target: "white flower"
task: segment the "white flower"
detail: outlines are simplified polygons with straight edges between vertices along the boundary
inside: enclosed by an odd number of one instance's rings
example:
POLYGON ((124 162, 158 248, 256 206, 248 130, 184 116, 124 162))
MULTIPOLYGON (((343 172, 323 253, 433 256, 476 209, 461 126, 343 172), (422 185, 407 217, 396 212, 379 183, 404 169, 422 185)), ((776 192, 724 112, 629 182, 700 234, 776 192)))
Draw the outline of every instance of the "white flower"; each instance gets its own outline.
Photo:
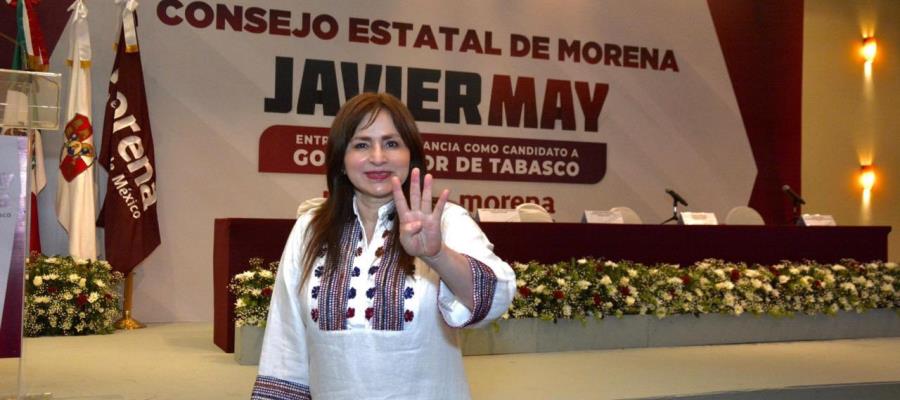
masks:
POLYGON ((667 278, 667 283, 674 285, 682 285, 683 283, 681 279, 676 277, 672 277, 668 279, 667 278))
POLYGON ((725 281, 725 282, 716 283, 715 288, 721 290, 726 290, 730 291, 734 288, 734 284, 733 283, 729 281, 725 281))
POLYGON ((564 305, 562 308, 563 315, 567 317, 570 317, 572 313, 572 309, 571 306, 567 305, 564 305))
POLYGON ((525 281, 521 279, 517 279, 516 282, 516 286, 518 287, 522 287, 526 285, 526 283, 525 281))
POLYGON ((893 286, 889 283, 885 283, 879 288, 884 292, 889 292, 887 293, 894 292, 893 286))
POLYGON ((78 282, 79 287, 80 287, 84 288, 86 285, 86 280, 85 278, 81 278, 78 282))
POLYGON ((105 283, 101 280, 100 279, 96 279, 93 281, 96 286, 102 288, 106 287, 105 283))
POLYGON ((600 283, 603 285, 610 285, 613 283, 608 275, 605 275, 601 278, 600 283))
POLYGON ((883 280, 890 283, 894 282, 895 279, 891 276, 889 276, 885 275, 884 277, 883 275, 883 280))
POLYGON ((51 257, 44 260, 48 263, 52 264, 56 264, 58 263, 58 259, 55 257, 51 257))
POLYGON ((838 272, 841 271, 845 271, 846 269, 845 267, 839 264, 836 264, 831 267, 832 271, 838 272))
POLYGON ((833 284, 836 281, 833 274, 829 272, 825 275, 824 279, 824 283, 825 282, 829 284, 833 284))
POLYGON ((259 272, 260 276, 264 278, 270 278, 274 275, 273 274, 271 271, 267 270, 263 270, 259 272))
POLYGON ((79 275, 73 273, 73 274, 68 275, 68 281, 74 283, 78 282, 81 278, 79 275))
POLYGON ((778 279, 781 284, 787 283, 790 279, 791 278, 785 275, 780 275, 778 279))
POLYGON ((527 269, 528 267, 528 265, 523 263, 515 262, 513 265, 513 266, 516 270, 523 271, 527 269))
POLYGON ((725 304, 729 306, 733 306, 735 303, 735 298, 731 293, 727 293, 723 298, 724 305, 725 304))
POLYGON ((259 289, 253 289, 250 291, 252 295, 256 296, 260 296, 261 294, 261 290, 259 289))
POLYGON ((751 279, 750 282, 752 287, 756 288, 757 289, 761 288, 763 286, 762 282, 758 279, 751 279))
POLYGON ((534 293, 536 293, 541 294, 545 292, 546 288, 546 286, 544 285, 540 285, 534 289, 534 293))
POLYGON ((577 287, 582 290, 584 290, 590 287, 591 285, 591 283, 585 280, 580 280, 576 282, 577 287))
POLYGON ((556 281, 559 286, 562 287, 567 287, 568 285, 568 284, 565 279, 559 278, 556 281))
POLYGON ((721 269, 716 269, 712 272, 720 279, 725 279, 725 272, 721 269))
POLYGON ((70 300, 74 297, 73 296, 71 293, 67 292, 65 292, 62 296, 64 300, 70 300))
POLYGON ((747 270, 743 272, 743 275, 749 278, 754 278, 759 276, 760 274, 757 270, 751 269, 747 269, 747 270))
POLYGON ((622 277, 619 282, 619 285, 622 286, 626 286, 628 285, 630 281, 628 277, 622 277))
POLYGON ((40 286, 43 284, 43 280, 41 276, 35 276, 35 277, 32 282, 34 286, 40 286))
POLYGON ((854 284, 849 282, 845 282, 840 285, 840 288, 851 292, 856 292, 857 290, 854 284))
POLYGON ((796 275, 800 273, 800 271, 799 269, 795 267, 790 267, 792 268, 789 268, 788 272, 793 275, 796 275))
POLYGON ((663 292, 662 297, 662 299, 666 301, 670 301, 672 300, 672 296, 667 292, 663 292))
POLYGON ((630 278, 631 276, 632 278, 637 276, 637 271, 633 269, 628 269, 627 272, 630 278))
POLYGON ((86 259, 76 259, 75 263, 77 264, 75 265, 84 265, 88 264, 88 260, 86 259))
POLYGON ((587 262, 588 261, 584 258, 580 258, 582 259, 578 259, 577 262, 579 264, 586 264, 587 262))
POLYGON ((627 296, 625 300, 626 304, 629 305, 629 306, 634 304, 635 302, 635 298, 631 296, 627 296))
POLYGON ((100 298, 99 294, 95 292, 91 292, 89 296, 88 297, 88 302, 93 304, 95 302, 100 298))
POLYGON ((740 305, 735 305, 734 308, 734 314, 736 315, 740 315, 744 312, 744 308, 740 305))
POLYGON ((611 261, 607 261, 603 264, 607 267, 614 267, 618 266, 618 264, 614 262, 611 261))
POLYGON ((238 298, 236 302, 235 303, 235 307, 238 308, 244 307, 246 305, 243 300, 242 298, 238 298))

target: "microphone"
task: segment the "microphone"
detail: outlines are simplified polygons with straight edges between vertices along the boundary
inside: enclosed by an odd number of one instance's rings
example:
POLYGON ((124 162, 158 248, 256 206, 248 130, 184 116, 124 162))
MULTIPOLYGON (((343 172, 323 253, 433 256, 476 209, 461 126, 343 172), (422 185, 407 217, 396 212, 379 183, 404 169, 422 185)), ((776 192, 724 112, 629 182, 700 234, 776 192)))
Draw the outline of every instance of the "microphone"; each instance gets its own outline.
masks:
POLYGON ((666 189, 665 192, 671 196, 677 205, 679 203, 685 206, 688 206, 688 203, 678 194, 674 191, 670 189, 666 189))
POLYGON ((782 191, 785 193, 790 197, 791 197, 794 203, 800 205, 805 204, 805 200, 797 193, 791 189, 792 188, 788 185, 786 184, 782 186, 782 191))

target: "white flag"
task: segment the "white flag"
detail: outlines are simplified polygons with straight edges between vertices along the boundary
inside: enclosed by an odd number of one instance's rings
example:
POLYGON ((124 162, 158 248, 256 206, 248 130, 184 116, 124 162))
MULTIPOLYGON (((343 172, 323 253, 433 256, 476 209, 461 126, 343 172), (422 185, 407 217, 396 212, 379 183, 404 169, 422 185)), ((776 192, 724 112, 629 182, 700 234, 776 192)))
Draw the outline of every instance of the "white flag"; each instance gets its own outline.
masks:
POLYGON ((58 186, 56 206, 59 222, 69 234, 69 254, 76 259, 96 259, 95 197, 93 164, 95 156, 91 118, 90 68, 91 64, 91 49, 87 16, 87 9, 82 0, 76 0, 70 7, 72 14, 69 24, 69 42, 70 46, 68 60, 71 70, 69 86, 64 143, 60 155, 58 186))

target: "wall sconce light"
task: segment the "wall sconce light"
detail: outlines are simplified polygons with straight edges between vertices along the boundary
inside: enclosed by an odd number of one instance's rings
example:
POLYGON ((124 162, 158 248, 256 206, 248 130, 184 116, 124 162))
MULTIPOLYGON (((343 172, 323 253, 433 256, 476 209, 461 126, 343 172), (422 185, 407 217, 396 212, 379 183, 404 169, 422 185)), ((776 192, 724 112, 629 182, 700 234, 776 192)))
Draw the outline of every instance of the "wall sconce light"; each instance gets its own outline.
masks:
POLYGON ((864 191, 871 191, 876 181, 876 177, 874 169, 872 165, 864 165, 860 167, 859 182, 862 187, 863 187, 864 191))
POLYGON ((876 56, 877 52, 877 43, 875 37, 865 37, 863 40, 863 44, 861 49, 861 53, 866 62, 869 63, 873 62, 876 56))

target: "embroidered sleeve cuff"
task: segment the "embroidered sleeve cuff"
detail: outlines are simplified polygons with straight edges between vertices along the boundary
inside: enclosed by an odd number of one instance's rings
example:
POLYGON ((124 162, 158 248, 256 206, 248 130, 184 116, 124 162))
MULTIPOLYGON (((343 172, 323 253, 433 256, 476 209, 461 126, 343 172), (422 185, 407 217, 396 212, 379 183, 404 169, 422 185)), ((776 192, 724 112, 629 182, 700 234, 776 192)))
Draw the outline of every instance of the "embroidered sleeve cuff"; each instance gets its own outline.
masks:
POLYGON ((268 376, 259 375, 256 379, 251 396, 251 400, 311 400, 309 386, 268 376))
POLYGON ((485 264, 467 255, 464 254, 472 271, 473 281, 473 299, 474 309, 470 311, 441 281, 439 292, 439 305, 444 318, 449 325, 456 328, 466 327, 482 321, 488 314, 491 308, 497 284, 497 278, 493 271, 485 264))

